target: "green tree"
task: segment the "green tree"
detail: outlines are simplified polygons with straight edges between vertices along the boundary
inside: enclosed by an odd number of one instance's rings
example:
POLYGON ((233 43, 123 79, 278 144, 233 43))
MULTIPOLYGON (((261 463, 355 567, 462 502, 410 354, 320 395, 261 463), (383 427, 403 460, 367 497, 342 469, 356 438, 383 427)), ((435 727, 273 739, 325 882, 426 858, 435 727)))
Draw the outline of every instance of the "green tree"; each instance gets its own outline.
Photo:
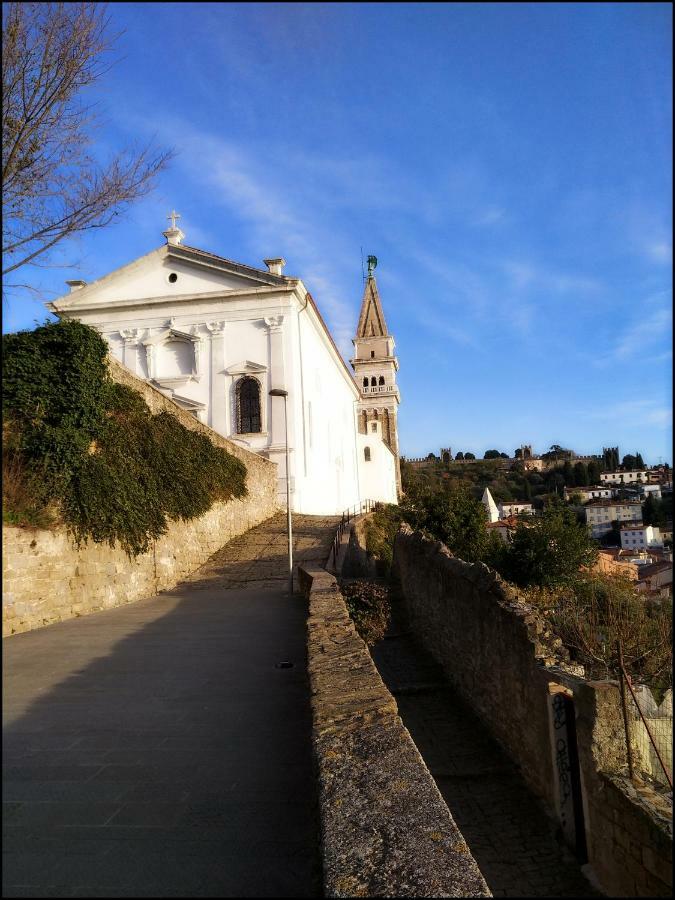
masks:
POLYGON ((620 522, 614 519, 611 523, 611 529, 600 537, 600 545, 611 547, 620 547, 621 543, 620 522))
POLYGON ((476 458, 474 454, 470 452, 468 452, 464 454, 464 459, 467 460, 475 460, 476 458))
POLYGON ((596 460, 591 460, 588 465, 588 485, 595 485, 599 484, 601 471, 600 466, 596 460))
POLYGON ((462 452, 458 452, 460 453, 456 453, 455 458, 456 461, 460 461, 464 460, 464 453, 462 452))
POLYGON ((570 487, 576 485, 576 480, 575 476, 574 469, 569 459, 566 459, 563 466, 563 473, 562 471, 565 486, 570 487))
POLYGON ((589 477, 588 468, 583 462, 577 462, 574 467, 574 480, 576 486, 585 486, 589 484, 589 477))
POLYGON ((521 459, 522 457, 522 448, 518 448, 514 450, 514 458, 517 459, 521 459))
POLYGON ((529 502, 532 498, 532 492, 529 480, 526 477, 523 482, 522 491, 523 498, 529 502))
POLYGON ((661 500, 656 499, 652 494, 649 494, 642 506, 642 516, 644 525, 651 525, 661 527, 666 527, 667 521, 666 504, 661 500))
POLYGON ((502 451, 499 455, 500 458, 507 459, 509 458, 507 454, 503 452, 502 451))
POLYGON ((569 459, 572 455, 572 451, 554 443, 546 453, 542 454, 542 459, 547 461, 569 459))
POLYGON ((486 451, 483 458, 486 459, 496 459, 500 457, 500 451, 494 449, 486 451))
POLYGON ((559 500, 554 500, 545 507, 542 516, 533 521, 520 524, 516 529, 511 542, 500 559, 500 571, 509 580, 520 586, 554 587, 573 583, 578 576, 580 568, 591 566, 597 556, 597 545, 590 537, 585 527, 577 522, 574 511, 559 500))

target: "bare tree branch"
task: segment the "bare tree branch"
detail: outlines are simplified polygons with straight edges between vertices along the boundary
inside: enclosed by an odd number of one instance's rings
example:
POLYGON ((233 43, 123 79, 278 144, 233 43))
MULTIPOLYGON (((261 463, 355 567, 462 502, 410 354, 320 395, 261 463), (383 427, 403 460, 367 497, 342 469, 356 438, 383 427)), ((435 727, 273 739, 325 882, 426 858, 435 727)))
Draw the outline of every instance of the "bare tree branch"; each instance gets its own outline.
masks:
POLYGON ((100 78, 109 68, 106 57, 116 36, 107 37, 109 24, 104 5, 90 2, 72 3, 15 3, 6 4, 3 24, 2 95, 3 253, 3 275, 27 265, 44 263, 55 244, 84 231, 104 227, 152 188, 156 177, 174 154, 156 149, 151 146, 125 148, 102 167, 89 153, 95 119, 92 108, 82 102, 82 91, 100 78))

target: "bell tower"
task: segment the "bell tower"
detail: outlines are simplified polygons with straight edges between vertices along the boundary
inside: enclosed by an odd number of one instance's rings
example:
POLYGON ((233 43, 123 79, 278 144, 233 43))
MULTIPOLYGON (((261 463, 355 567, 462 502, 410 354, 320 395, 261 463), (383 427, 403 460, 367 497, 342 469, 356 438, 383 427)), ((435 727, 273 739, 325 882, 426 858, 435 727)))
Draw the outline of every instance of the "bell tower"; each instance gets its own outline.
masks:
POLYGON ((400 396, 396 381, 398 361, 394 353, 395 341, 388 331, 374 274, 377 263, 376 257, 368 255, 368 269, 356 336, 353 340, 355 351, 351 363, 354 370, 354 377, 361 395, 358 405, 358 426, 360 433, 369 433, 371 422, 376 421, 380 423, 383 440, 395 456, 397 489, 400 495, 401 488, 397 419, 400 396))

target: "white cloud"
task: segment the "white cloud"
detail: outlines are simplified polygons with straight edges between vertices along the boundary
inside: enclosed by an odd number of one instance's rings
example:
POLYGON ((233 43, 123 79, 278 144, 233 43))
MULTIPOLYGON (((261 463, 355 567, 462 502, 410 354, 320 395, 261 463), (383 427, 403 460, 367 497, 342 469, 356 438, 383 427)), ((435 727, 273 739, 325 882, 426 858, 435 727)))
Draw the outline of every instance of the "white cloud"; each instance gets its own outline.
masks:
POLYGON ((672 424, 672 408, 660 405, 658 400, 650 398, 639 398, 600 406, 587 412, 586 418, 596 420, 620 422, 622 428, 642 428, 646 425, 665 428, 672 424))
POLYGON ((668 265, 672 264, 672 244, 667 243, 664 241, 655 241, 645 245, 645 251, 648 257, 658 263, 662 263, 668 265))
POLYGON ((491 226, 504 221, 506 214, 505 209, 500 207, 489 207, 478 215, 472 223, 475 226, 491 226))
MULTIPOLYGON (((639 355, 644 357, 654 345, 664 341, 664 337, 670 335, 672 327, 672 312, 669 306, 654 307, 653 301, 662 297, 663 291, 651 298, 647 298, 640 305, 641 312, 633 316, 629 322, 613 340, 612 345, 607 351, 598 355, 598 352, 592 354, 592 362, 596 367, 603 368, 629 360, 639 355)), ((657 358, 650 355, 649 358, 652 364, 657 362, 657 358)), ((668 357, 661 353, 658 358, 662 360, 668 357)))

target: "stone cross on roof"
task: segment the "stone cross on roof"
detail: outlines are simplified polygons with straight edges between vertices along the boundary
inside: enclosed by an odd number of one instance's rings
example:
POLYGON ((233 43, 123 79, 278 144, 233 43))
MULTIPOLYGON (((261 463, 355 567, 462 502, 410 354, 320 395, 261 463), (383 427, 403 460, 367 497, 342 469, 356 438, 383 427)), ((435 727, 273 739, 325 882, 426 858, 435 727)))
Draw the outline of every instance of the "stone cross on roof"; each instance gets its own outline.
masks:
POLYGON ((180 244, 185 235, 176 224, 177 219, 182 218, 174 209, 167 217, 171 222, 171 227, 162 233, 166 238, 168 243, 173 244, 180 244))

